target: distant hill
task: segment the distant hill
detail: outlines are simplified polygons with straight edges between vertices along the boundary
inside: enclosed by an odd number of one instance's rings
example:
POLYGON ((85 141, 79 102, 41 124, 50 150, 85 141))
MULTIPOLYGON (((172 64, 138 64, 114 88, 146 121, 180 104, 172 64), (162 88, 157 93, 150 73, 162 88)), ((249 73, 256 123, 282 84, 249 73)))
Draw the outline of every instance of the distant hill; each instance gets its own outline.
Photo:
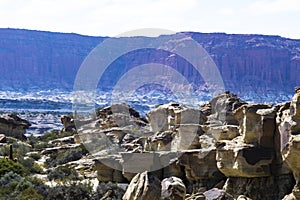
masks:
MULTIPOLYGON (((279 93, 292 94, 295 86, 300 84, 300 40, 296 40, 284 38, 278 36, 248 35, 216 33, 202 33, 191 32, 185 33, 201 44, 214 60, 220 71, 224 81, 226 89, 238 94, 243 97, 253 93, 260 94, 275 94, 279 93)), ((96 37, 86 36, 70 33, 60 33, 15 29, 0 29, 0 72, 1 90, 16 90, 20 89, 24 90, 39 89, 60 89, 71 90, 73 85, 74 79, 81 64, 90 51, 105 39, 105 37, 96 37)), ((170 61, 160 61, 169 54, 165 52, 152 52, 152 54, 145 58, 145 51, 130 52, 114 64, 119 67, 127 68, 134 63, 136 65, 153 61, 167 63, 170 61), (137 60, 143 60, 138 63, 137 60)), ((178 69, 187 67, 185 61, 179 58, 175 58, 171 63, 178 69)), ((112 70, 106 81, 110 82, 109 78, 115 78, 112 70)), ((198 81, 199 77, 190 77, 191 80, 198 81)), ((192 72, 188 72, 188 76, 194 76, 192 72)))

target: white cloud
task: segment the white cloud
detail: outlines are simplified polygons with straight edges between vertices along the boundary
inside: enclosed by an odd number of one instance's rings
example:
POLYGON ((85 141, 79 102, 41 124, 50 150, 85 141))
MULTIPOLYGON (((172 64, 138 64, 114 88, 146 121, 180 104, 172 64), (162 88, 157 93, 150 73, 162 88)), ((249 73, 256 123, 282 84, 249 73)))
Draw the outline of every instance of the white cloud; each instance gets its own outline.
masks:
POLYGON ((280 14, 285 13, 292 12, 296 12, 300 11, 300 1, 298 0, 258 0, 260 1, 256 1, 251 5, 250 10, 252 13, 260 15, 280 14))
POLYGON ((61 32, 73 32, 81 34, 103 36, 114 36, 122 33, 128 31, 141 28, 159 28, 177 31, 221 32, 236 33, 260 33, 288 35, 298 33, 300 39, 300 31, 297 24, 297 19, 299 19, 300 7, 298 0, 228 0, 213 0, 209 1, 205 0, 100 0, 87 0, 89 1, 75 0, 71 1, 67 0, 0 0, 0 27, 21 28, 61 32), (285 31, 278 32, 278 26, 284 27, 285 31), (275 14, 282 14, 285 20, 283 20, 275 14), (276 23, 270 21, 276 21, 276 23))

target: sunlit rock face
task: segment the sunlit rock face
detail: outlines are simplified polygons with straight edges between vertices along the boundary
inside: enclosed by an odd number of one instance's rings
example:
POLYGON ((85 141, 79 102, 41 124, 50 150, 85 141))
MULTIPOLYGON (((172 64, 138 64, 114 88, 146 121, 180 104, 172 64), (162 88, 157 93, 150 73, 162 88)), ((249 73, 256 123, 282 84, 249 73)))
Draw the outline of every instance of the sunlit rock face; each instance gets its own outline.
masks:
POLYGON ((26 120, 21 118, 14 114, 10 114, 6 115, 1 115, 0 118, 0 133, 5 135, 8 136, 23 140, 27 139, 26 138, 25 134, 25 130, 29 128, 31 124, 26 120))
MULTIPOLYGON (((182 33, 195 40, 206 50, 218 67, 225 85, 225 89, 237 94, 245 99, 257 102, 262 102, 266 100, 282 101, 287 100, 285 94, 292 94, 291 88, 300 84, 300 81, 297 76, 300 72, 300 58, 299 41, 273 36, 212 33, 188 33, 182 33)), ((28 89, 33 88, 37 89, 42 88, 46 89, 63 88, 72 90, 77 71, 86 57, 95 47, 106 39, 106 37, 94 37, 71 34, 24 30, 16 29, 0 29, 0 61, 0 67, 2 88, 28 89)), ((170 56, 170 52, 152 51, 143 49, 122 56, 116 62, 112 64, 111 68, 102 80, 102 85, 109 87, 114 86, 117 80, 122 76, 121 72, 126 72, 135 66, 148 63, 159 63, 174 68, 184 75, 189 81, 199 86, 205 82, 193 68, 183 59, 178 56, 170 56)), ((156 38, 142 38, 153 42, 156 38)))

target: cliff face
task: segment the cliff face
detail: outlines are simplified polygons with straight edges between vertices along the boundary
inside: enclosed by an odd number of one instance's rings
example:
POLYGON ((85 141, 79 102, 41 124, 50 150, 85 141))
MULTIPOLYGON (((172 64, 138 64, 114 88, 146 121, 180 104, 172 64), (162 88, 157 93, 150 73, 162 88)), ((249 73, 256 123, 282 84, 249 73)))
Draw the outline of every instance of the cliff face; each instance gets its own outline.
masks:
MULTIPOLYGON (((231 35, 219 33, 184 33, 189 35, 201 44, 211 56, 220 70, 222 76, 227 90, 230 90, 242 96, 244 96, 251 92, 256 92, 262 94, 284 92, 292 95, 292 88, 296 85, 300 84, 298 77, 300 73, 300 40, 295 40, 283 38, 276 36, 248 35, 231 35)), ((2 88, 46 88, 50 89, 55 88, 64 88, 71 89, 78 69, 84 59, 92 49, 105 39, 104 37, 93 37, 70 34, 10 29, 0 29, 0 67, 2 88)), ((135 65, 143 64, 152 61, 172 65, 187 75, 191 81, 199 81, 199 79, 185 61, 177 57, 171 58, 167 52, 156 52, 149 55, 148 51, 139 51, 129 53, 121 58, 111 66, 118 66, 123 69, 128 69, 135 65)), ((110 71, 111 72, 104 81, 112 83, 110 79, 119 77, 120 75, 111 74, 120 71, 115 69, 110 71)))
POLYGON ((0 79, 2 84, 1 88, 11 88, 16 89, 21 88, 25 89, 32 88, 61 88, 70 87, 75 77, 77 71, 84 58, 95 46, 103 40, 103 38, 81 36, 76 34, 66 34, 35 31, 6 29, 0 29, 0 68, 1 74, 0 79))
POLYGON ((300 41, 283 38, 276 36, 248 35, 209 34, 191 33, 191 36, 196 40, 210 53, 216 64, 219 68, 224 80, 226 87, 237 93, 256 91, 267 93, 271 91, 275 92, 280 90, 292 93, 292 87, 300 83, 300 79, 297 78, 300 72, 300 41))

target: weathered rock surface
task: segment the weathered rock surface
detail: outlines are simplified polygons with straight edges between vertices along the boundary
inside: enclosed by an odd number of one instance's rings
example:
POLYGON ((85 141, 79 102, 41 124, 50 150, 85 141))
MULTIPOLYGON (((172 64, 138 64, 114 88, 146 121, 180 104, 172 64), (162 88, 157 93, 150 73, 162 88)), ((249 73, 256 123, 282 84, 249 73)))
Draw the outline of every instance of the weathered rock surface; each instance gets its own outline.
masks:
POLYGON ((245 104, 247 103, 245 102, 240 99, 235 95, 229 92, 225 92, 213 98, 208 104, 204 104, 200 109, 202 111, 208 116, 208 123, 214 126, 219 125, 229 124, 232 125, 238 125, 238 121, 236 119, 233 114, 233 111, 245 104))
POLYGON ((76 131, 76 129, 74 119, 69 116, 62 116, 61 118, 61 122, 63 125, 63 130, 62 128, 61 132, 69 132, 76 131))
POLYGON ((5 134, 0 134, 0 143, 6 143, 6 138, 5 134))
POLYGON ((0 118, 0 134, 4 134, 4 135, 16 138, 21 140, 25 140, 26 138, 25 133, 26 129, 28 129, 31 124, 26 120, 22 119, 16 115, 14 114, 8 114, 4 115, 1 115, 0 118))
POLYGON ((247 104, 232 94, 225 92, 199 109, 191 108, 175 103, 161 105, 149 112, 146 119, 142 118, 139 113, 125 104, 114 105, 97 111, 97 117, 80 125, 79 136, 62 138, 50 142, 57 147, 43 150, 42 155, 69 146, 76 145, 76 137, 79 137, 93 156, 93 159, 73 161, 69 164, 79 169, 90 171, 82 175, 86 177, 97 177, 99 181, 125 183, 131 182, 123 199, 152 199, 233 199, 250 199, 254 200, 263 199, 297 199, 299 195, 300 165, 300 136, 297 131, 298 107, 300 99, 297 92, 292 102, 281 104, 275 106, 262 104, 247 104), (158 191, 162 190, 162 194, 153 193, 153 188, 158 191), (163 180, 162 186, 158 186, 159 180, 163 180), (85 161, 88 168, 84 168, 85 161))
POLYGON ((162 200, 184 200, 186 195, 186 188, 182 180, 176 177, 170 177, 162 180, 161 185, 162 186, 161 197, 162 200))
POLYGON ((263 147, 250 144, 246 144, 237 139, 238 140, 229 141, 218 144, 217 152, 216 157, 218 169, 227 177, 265 177, 271 175, 270 166, 272 162, 273 156, 273 149, 267 149, 263 147))
POLYGON ((160 200, 161 196, 161 181, 149 172, 144 172, 136 175, 131 181, 122 199, 125 200, 160 200))
POLYGON ((288 175, 274 176, 255 178, 235 177, 229 177, 226 182, 224 186, 224 190, 228 193, 232 195, 236 198, 241 195, 244 195, 253 200, 262 200, 260 199, 268 200, 281 199, 293 189, 294 180, 291 174, 288 175))
POLYGON ((215 188, 212 189, 207 191, 203 193, 205 197, 206 200, 217 200, 221 199, 228 200, 234 200, 234 199, 231 195, 227 193, 223 190, 215 188))
POLYGON ((206 120, 206 117, 199 109, 189 108, 185 106, 175 103, 168 103, 170 104, 161 105, 147 113, 147 117, 148 117, 152 132, 157 132, 170 130, 174 130, 180 126, 182 124, 204 124, 206 120))

